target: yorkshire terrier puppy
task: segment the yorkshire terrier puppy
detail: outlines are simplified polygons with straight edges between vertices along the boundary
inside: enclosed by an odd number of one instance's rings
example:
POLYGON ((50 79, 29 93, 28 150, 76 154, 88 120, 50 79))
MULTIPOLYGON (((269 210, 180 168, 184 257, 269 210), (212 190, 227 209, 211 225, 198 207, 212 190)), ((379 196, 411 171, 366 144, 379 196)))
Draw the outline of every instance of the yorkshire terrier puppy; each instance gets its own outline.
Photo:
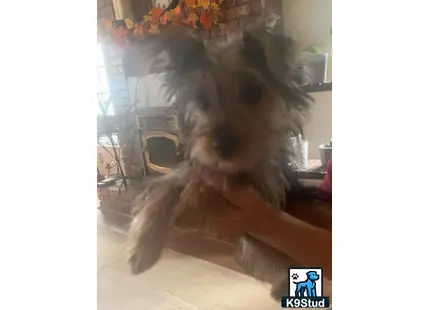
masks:
MULTIPOLYGON (((165 61, 157 66, 166 71, 167 97, 174 96, 183 147, 184 161, 170 173, 152 180, 137 201, 128 238, 127 251, 132 273, 138 274, 152 267, 159 259, 166 244, 171 225, 186 214, 187 222, 197 226, 203 231, 211 232, 210 217, 230 206, 223 198, 199 179, 202 170, 222 172, 226 176, 225 187, 252 184, 273 208, 285 211, 296 201, 308 195, 290 173, 287 136, 299 133, 311 101, 299 90, 294 81, 294 46, 291 39, 271 33, 263 27, 243 33, 243 39, 216 46, 204 43, 194 31, 182 26, 172 26, 158 34, 149 37, 142 42, 132 42, 133 51, 142 61, 136 65, 142 72, 148 61, 148 50, 165 61)), ((240 237, 236 259, 255 279, 272 283, 272 297, 278 299, 289 291, 285 283, 287 275, 286 269, 296 262, 289 257, 249 235, 240 237)))

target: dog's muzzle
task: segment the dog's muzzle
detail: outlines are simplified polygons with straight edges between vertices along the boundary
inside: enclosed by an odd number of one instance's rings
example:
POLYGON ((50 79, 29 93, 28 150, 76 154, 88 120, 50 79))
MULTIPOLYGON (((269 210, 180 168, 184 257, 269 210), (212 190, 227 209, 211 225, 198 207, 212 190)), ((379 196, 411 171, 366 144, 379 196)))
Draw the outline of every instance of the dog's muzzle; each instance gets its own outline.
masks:
POLYGON ((232 127, 228 125, 220 125, 215 131, 212 138, 212 145, 218 156, 223 159, 226 159, 232 156, 236 147, 238 143, 238 140, 234 134, 232 127))

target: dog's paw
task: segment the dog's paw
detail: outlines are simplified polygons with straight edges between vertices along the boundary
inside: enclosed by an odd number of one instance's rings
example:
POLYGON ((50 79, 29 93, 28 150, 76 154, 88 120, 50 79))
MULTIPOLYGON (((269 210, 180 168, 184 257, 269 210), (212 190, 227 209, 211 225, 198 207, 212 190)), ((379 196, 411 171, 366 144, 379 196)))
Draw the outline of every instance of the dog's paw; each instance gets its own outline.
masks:
POLYGON ((167 221, 164 223, 160 222, 156 217, 151 218, 142 216, 142 212, 140 215, 134 219, 128 234, 126 250, 132 274, 139 274, 149 269, 156 264, 156 263, 161 257, 167 236, 167 221))
POLYGON ((153 252, 147 251, 146 254, 143 248, 138 250, 130 251, 128 253, 128 261, 130 266, 130 270, 132 274, 136 275, 144 272, 152 267, 159 260, 161 255, 161 251, 151 251, 153 252))
POLYGON ((293 274, 292 277, 293 280, 297 280, 299 278, 298 274, 293 274))

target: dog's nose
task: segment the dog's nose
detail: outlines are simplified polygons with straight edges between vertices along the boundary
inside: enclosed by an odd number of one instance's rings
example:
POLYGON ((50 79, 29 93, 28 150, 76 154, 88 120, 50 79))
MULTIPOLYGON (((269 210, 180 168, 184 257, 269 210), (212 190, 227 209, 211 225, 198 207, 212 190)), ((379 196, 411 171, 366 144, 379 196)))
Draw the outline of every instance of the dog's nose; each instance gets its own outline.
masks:
POLYGON ((232 126, 226 125, 221 125, 214 131, 212 145, 214 149, 221 158, 226 158, 230 157, 233 153, 238 141, 234 134, 232 126))

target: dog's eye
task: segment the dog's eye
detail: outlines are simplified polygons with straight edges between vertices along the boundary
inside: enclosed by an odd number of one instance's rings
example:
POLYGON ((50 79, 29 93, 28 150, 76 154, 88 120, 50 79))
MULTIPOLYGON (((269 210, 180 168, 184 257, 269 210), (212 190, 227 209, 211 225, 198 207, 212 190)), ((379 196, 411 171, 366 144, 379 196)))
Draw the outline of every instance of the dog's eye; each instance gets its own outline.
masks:
POLYGON ((245 82, 240 86, 239 101, 250 105, 255 105, 259 103, 262 100, 264 93, 262 86, 254 82, 245 82))
POLYGON ((209 98, 204 94, 199 94, 198 97, 198 104, 202 110, 207 110, 209 108, 210 104, 209 98))

